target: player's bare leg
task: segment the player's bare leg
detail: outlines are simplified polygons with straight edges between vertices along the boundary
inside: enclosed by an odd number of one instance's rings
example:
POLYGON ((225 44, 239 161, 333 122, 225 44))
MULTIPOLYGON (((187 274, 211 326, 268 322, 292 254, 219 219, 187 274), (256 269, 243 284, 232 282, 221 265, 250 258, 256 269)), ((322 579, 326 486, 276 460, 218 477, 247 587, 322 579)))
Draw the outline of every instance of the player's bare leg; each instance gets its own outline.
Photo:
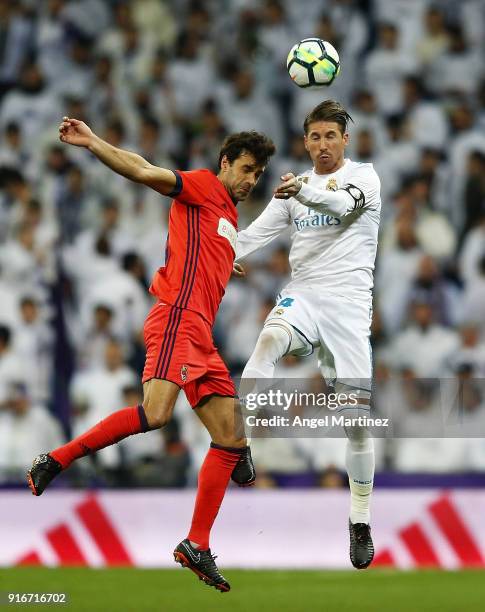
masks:
POLYGON ((181 387, 167 380, 152 379, 144 383, 144 399, 142 405, 124 408, 113 413, 82 434, 66 444, 52 451, 40 455, 34 459, 33 464, 27 475, 29 485, 34 495, 39 496, 59 472, 65 469, 75 460, 118 442, 128 436, 163 427, 171 418, 173 409, 181 387))
POLYGON ((235 398, 212 396, 202 403, 194 410, 211 435, 211 446, 200 470, 197 495, 191 527, 187 538, 180 543, 173 552, 175 560, 195 573, 207 584, 223 592, 230 590, 230 585, 220 573, 216 565, 209 546, 210 531, 220 508, 230 478, 241 457, 247 450, 247 441, 243 435, 240 421, 241 417, 235 398))
POLYGON ((168 423, 171 419, 174 407, 180 391, 180 387, 171 381, 158 379, 152 379, 145 382, 143 386, 143 391, 144 395, 143 404, 144 411, 148 422, 149 429, 157 429, 162 427, 168 423))

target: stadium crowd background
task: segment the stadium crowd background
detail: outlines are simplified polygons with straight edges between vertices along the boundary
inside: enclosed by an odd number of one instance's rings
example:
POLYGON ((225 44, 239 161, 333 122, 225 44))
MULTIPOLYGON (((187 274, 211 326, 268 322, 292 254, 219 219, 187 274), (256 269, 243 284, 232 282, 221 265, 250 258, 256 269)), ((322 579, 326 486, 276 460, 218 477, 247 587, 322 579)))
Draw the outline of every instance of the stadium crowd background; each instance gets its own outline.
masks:
MULTIPOLYGON (((376 441, 378 472, 478 472, 485 470, 485 439, 413 438, 442 407, 441 377, 469 381, 463 396, 464 415, 483 432, 485 397, 480 379, 485 372, 485 3, 480 0, 430 2, 426 0, 308 0, 303 4, 289 0, 221 0, 164 2, 159 0, 0 0, 0 484, 21 483, 33 457, 83 430, 116 409, 141 402, 139 380, 144 358, 142 325, 152 301, 146 289, 152 274, 163 262, 169 199, 120 178, 83 150, 59 144, 57 130, 62 115, 81 118, 110 143, 139 152, 152 163, 172 168, 213 167, 225 133, 253 128, 269 134, 279 150, 250 202, 239 209, 242 229, 263 209, 283 171, 301 172, 310 165, 302 140, 302 118, 326 96, 346 104, 354 119, 348 157, 373 162, 381 178, 383 202, 372 333, 376 379, 375 410, 385 414, 395 409, 400 416, 397 431, 404 438, 376 441), (298 91, 285 72, 286 55, 294 41, 313 35, 331 41, 340 52, 342 72, 329 90, 298 91)), ((182 486, 193 483, 208 440, 181 394, 172 423, 164 430, 136 436, 81 461, 66 474, 68 484, 79 485, 182 486)), ((289 278, 287 235, 247 261, 247 278, 230 281, 216 325, 216 340, 233 374, 239 374, 252 350, 263 321, 281 287, 289 278)), ((343 485, 345 440, 293 439, 253 440, 260 486, 309 483, 331 486, 343 485)), ((318 378, 315 357, 304 360, 286 359, 277 370, 281 377, 318 378)))

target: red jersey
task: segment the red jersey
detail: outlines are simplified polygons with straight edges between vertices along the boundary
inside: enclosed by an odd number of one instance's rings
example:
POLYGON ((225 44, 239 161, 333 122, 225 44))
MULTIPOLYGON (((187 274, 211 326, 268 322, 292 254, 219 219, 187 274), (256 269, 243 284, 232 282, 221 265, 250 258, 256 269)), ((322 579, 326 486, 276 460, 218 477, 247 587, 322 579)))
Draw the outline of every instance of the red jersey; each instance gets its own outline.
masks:
POLYGON ((236 207, 222 183, 210 170, 202 169, 185 172, 176 172, 176 186, 171 195, 174 199, 170 210, 165 265, 156 272, 149 291, 165 302, 183 309, 193 310, 203 316, 212 325, 232 272, 237 238, 237 223, 238 217, 236 207))

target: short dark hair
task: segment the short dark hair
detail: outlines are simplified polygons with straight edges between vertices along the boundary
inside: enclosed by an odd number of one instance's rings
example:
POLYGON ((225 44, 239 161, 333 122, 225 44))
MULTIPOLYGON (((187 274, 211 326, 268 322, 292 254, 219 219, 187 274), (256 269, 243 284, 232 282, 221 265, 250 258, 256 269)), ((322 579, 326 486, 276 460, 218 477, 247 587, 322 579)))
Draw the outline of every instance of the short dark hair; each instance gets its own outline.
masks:
POLYGON ((325 101, 316 106, 306 117, 304 121, 304 130, 305 134, 308 134, 308 130, 311 123, 321 121, 334 122, 339 125, 341 133, 344 134, 347 129, 348 122, 353 120, 351 116, 339 102, 332 100, 325 100, 325 101))
POLYGON ((26 305, 29 305, 38 306, 38 301, 33 296, 29 295, 26 295, 21 298, 20 302, 20 306, 23 307, 26 305))
POLYGON ((253 156, 258 166, 265 166, 270 158, 275 152, 275 146, 272 140, 264 134, 254 131, 246 131, 229 135, 223 142, 219 155, 219 169, 223 158, 225 155, 231 164, 244 153, 248 153, 253 156))

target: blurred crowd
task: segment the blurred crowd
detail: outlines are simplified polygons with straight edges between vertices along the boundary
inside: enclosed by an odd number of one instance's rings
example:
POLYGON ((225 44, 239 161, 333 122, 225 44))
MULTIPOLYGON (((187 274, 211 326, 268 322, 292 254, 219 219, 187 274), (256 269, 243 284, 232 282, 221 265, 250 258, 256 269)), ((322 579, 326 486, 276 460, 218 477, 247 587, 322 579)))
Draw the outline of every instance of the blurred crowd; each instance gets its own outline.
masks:
MULTIPOLYGON (((468 382, 464 411, 479 424, 485 419, 485 394, 480 379, 485 376, 485 6, 481 0, 307 0, 304 4, 287 0, 0 0, 0 484, 20 482, 33 457, 62 443, 118 408, 139 403, 144 351, 141 327, 152 302, 147 290, 152 274, 163 262, 170 200, 115 175, 84 150, 62 145, 57 138, 60 119, 65 115, 84 120, 109 143, 138 152, 155 165, 182 169, 214 167, 222 139, 230 132, 249 129, 265 131, 279 148, 249 204, 240 206, 240 228, 244 228, 264 208, 282 172, 306 170, 310 164, 301 138, 304 115, 327 96, 340 100, 353 116, 348 158, 373 162, 382 182, 382 219, 377 266, 372 340, 376 379, 375 410, 383 415, 398 406, 404 439, 377 441, 377 469, 410 472, 479 471, 485 469, 485 439, 439 438, 439 431, 425 439, 412 439, 436 410, 443 410, 441 378, 468 382), (340 52, 342 72, 329 90, 299 90, 288 77, 284 63, 291 44, 310 35, 330 41, 340 52)), ((163 430, 137 436, 82 460, 70 471, 72 483, 143 486, 183 486, 192 483, 209 440, 181 394, 172 424, 163 430)), ((247 277, 230 282, 215 328, 216 341, 233 374, 241 372, 279 289, 289 278, 287 234, 246 261, 247 277)), ((321 486, 339 486, 344 464, 344 440, 254 439, 254 453, 263 486, 273 486, 281 474, 319 474, 321 486)), ((287 358, 279 365, 278 376, 306 378, 318 376, 315 356, 302 360, 287 358)))

